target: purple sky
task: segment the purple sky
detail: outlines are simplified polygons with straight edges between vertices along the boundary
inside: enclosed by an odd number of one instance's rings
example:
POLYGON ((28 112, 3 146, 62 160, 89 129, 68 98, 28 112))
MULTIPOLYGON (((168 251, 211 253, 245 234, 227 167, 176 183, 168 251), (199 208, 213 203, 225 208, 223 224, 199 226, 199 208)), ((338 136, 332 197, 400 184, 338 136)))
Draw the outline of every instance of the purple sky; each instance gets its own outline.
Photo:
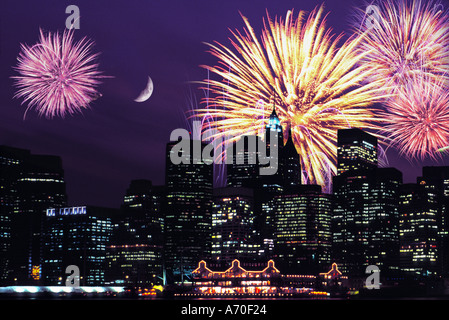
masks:
MULTIPOLYGON (((239 1, 184 0, 172 1, 152 0, 112 1, 98 0, 92 1, 28 0, 2 0, 0 7, 0 144, 29 149, 34 153, 54 154, 62 156, 70 205, 84 204, 101 205, 118 207, 130 180, 140 178, 152 179, 154 184, 164 184, 165 146, 173 129, 186 126, 182 113, 189 108, 187 97, 192 89, 200 100, 203 93, 188 81, 203 80, 208 74, 198 65, 205 64, 213 65, 217 61, 207 52, 205 42, 218 41, 229 45, 229 28, 242 30, 243 23, 239 11, 247 17, 258 34, 267 8, 271 16, 278 15, 285 16, 288 9, 301 10, 311 10, 323 1, 304 0, 284 1, 263 0, 239 1), (33 111, 27 112, 27 118, 23 121, 24 106, 20 106, 21 100, 13 99, 14 92, 10 76, 15 74, 12 68, 16 63, 20 43, 34 44, 38 39, 39 27, 49 31, 64 30, 66 17, 65 8, 71 4, 78 5, 81 15, 81 28, 75 32, 75 40, 85 36, 95 41, 94 51, 100 51, 100 69, 114 78, 106 79, 99 89, 103 96, 92 104, 92 108, 81 115, 51 120, 40 118, 33 111), (142 104, 132 101, 145 86, 148 75, 152 77, 155 89, 151 98, 142 104)), ((365 2, 356 0, 329 0, 324 3, 329 14, 328 23, 337 33, 350 31, 349 22, 355 7, 366 8, 365 2)), ((403 172, 405 182, 412 182, 421 171, 422 162, 409 163, 390 150, 388 154, 390 165, 397 167, 403 172)), ((426 161, 425 165, 445 165, 448 161, 426 161)))

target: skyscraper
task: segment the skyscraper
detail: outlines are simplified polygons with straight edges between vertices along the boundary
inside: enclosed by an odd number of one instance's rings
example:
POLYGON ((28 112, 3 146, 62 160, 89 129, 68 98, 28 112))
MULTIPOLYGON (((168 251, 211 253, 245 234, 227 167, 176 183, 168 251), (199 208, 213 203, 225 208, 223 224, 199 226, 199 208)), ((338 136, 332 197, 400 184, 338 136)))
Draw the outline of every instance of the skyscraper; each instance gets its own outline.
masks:
POLYGON ((17 180, 19 176, 24 159, 31 154, 26 150, 2 146, 0 146, 0 284, 4 285, 7 284, 8 275, 11 273, 10 253, 11 241, 11 219, 17 200, 17 180))
POLYGON ((289 194, 290 190, 301 184, 301 167, 300 158, 293 141, 293 137, 290 124, 288 124, 288 137, 284 146, 284 136, 283 129, 274 107, 270 117, 268 125, 266 126, 265 139, 267 143, 267 154, 271 155, 269 139, 270 135, 274 133, 278 135, 278 140, 274 145, 277 149, 277 156, 278 158, 277 173, 274 175, 261 176, 261 189, 258 193, 257 212, 256 225, 261 238, 261 254, 267 258, 272 258, 275 241, 274 235, 275 229, 275 225, 274 221, 276 214, 272 206, 274 204, 268 201, 284 193, 289 194))
POLYGON ((332 221, 333 245, 334 260, 341 266, 342 271, 351 274, 354 278, 363 276, 367 265, 377 265, 382 271, 384 275, 392 275, 397 273, 399 263, 397 259, 399 246, 398 226, 399 222, 399 188, 402 183, 402 173, 394 168, 377 168, 377 141, 374 137, 358 129, 339 130, 338 137, 338 175, 334 177, 333 182, 334 205, 332 221))
POLYGON ((337 163, 337 171, 339 175, 346 171, 360 169, 372 169, 377 167, 377 138, 362 130, 357 128, 352 128, 350 129, 338 130, 337 163))
POLYGON ((282 193, 284 186, 284 162, 282 158, 283 153, 282 152, 284 145, 284 141, 283 128, 275 110, 275 106, 273 104, 273 109, 265 129, 265 133, 266 155, 274 158, 274 161, 264 167, 271 168, 274 174, 270 175, 264 175, 260 177, 262 190, 265 195, 269 197, 282 193), (274 143, 271 143, 271 136, 278 138, 274 139, 274 143))
POLYGON ((159 246, 163 246, 163 231, 164 227, 163 206, 165 188, 162 186, 153 186, 151 181, 149 180, 140 179, 131 181, 130 185, 125 194, 122 209, 124 218, 125 221, 129 221, 130 224, 137 222, 139 226, 132 227, 132 229, 136 230, 136 241, 141 241, 159 246), (139 229, 140 233, 137 232, 139 229))
POLYGON ((283 130, 280 120, 276 112, 275 105, 273 105, 273 109, 272 112, 269 117, 268 123, 265 128, 265 139, 267 139, 267 148, 273 147, 277 147, 279 149, 278 150, 283 147, 284 143, 284 139, 283 130), (269 137, 271 131, 277 132, 277 140, 275 140, 275 144, 274 145, 270 145, 268 137, 269 137))
POLYGON ((113 219, 113 231, 111 239, 106 249, 106 260, 107 264, 106 281, 110 283, 121 284, 137 287, 147 287, 155 283, 162 283, 163 269, 162 257, 163 243, 163 231, 164 223, 162 207, 164 199, 163 188, 158 186, 153 186, 151 180, 132 180, 126 192, 120 215, 113 219))
POLYGON ((370 187, 370 195, 371 201, 368 208, 368 224, 370 232, 369 235, 369 247, 367 253, 367 260, 369 264, 378 266, 385 276, 396 276, 399 272, 399 260, 398 256, 399 248, 399 214, 400 188, 402 184, 402 173, 398 170, 394 168, 377 168, 375 174, 375 180, 370 187))
POLYGON ((437 219, 438 231, 438 273, 444 277, 449 277, 449 166, 424 166, 422 170, 422 178, 420 178, 419 183, 425 180, 426 186, 434 186, 437 195, 438 209, 437 219))
POLYGON ((426 183, 425 180, 421 180, 418 184, 404 184, 401 189, 400 202, 400 265, 403 272, 408 275, 420 278, 437 275, 438 267, 437 263, 438 257, 438 224, 437 220, 438 210, 437 193, 435 187, 426 183))
POLYGON ((434 166, 430 167, 423 167, 422 176, 417 178, 417 183, 404 185, 401 195, 401 267, 406 273, 415 277, 424 278, 428 278, 435 275, 446 277, 449 273, 449 231, 448 227, 449 201, 449 167, 445 166, 434 166))
POLYGON ((1 176, 0 180, 2 185, 0 195, 3 201, 0 206, 0 222, 6 230, 1 240, 3 244, 0 254, 6 254, 6 259, 1 264, 8 263, 7 271, 2 268, 3 279, 7 276, 7 283, 24 284, 35 284, 40 282, 42 268, 42 250, 43 223, 45 216, 45 210, 49 207, 58 207, 66 204, 65 184, 61 158, 56 156, 42 155, 32 155, 29 150, 0 146, 1 176), (9 239, 9 244, 5 245, 9 239))
POLYGON ((294 186, 301 185, 301 168, 300 157, 296 149, 293 139, 291 128, 289 124, 288 133, 288 137, 286 142, 281 152, 282 165, 283 175, 283 185, 285 189, 294 186))
POLYGON ((49 208, 46 211, 45 236, 43 246, 43 282, 47 285, 64 285, 67 277, 65 273, 66 268, 70 265, 76 265, 80 271, 80 284, 84 286, 96 286, 105 284, 106 260, 106 247, 109 243, 112 232, 112 219, 118 214, 118 210, 108 208, 88 206, 79 206, 77 207, 49 208))
POLYGON ((281 271, 285 273, 303 274, 307 274, 325 270, 329 266, 331 250, 331 201, 330 196, 321 192, 321 187, 316 185, 304 185, 289 189, 289 191, 275 197, 267 203, 268 208, 272 208, 274 231, 274 258, 281 271))
POLYGON ((266 144, 260 144, 262 137, 254 135, 249 135, 243 136, 231 145, 228 149, 232 155, 232 162, 227 165, 227 186, 242 186, 254 188, 259 188, 268 195, 273 195, 281 193, 287 187, 301 184, 301 167, 299 155, 294 144, 290 126, 288 130, 288 137, 284 146, 284 137, 283 130, 274 108, 266 127, 264 140, 266 144), (260 157, 265 155, 274 157, 269 165, 260 163, 260 157), (268 167, 272 166, 274 174, 260 175, 260 168, 268 167), (277 137, 272 145, 270 137, 272 134, 277 137), (261 145, 265 145, 266 150, 260 150, 261 145))
POLYGON ((227 187, 244 187, 257 188, 259 185, 259 171, 260 165, 258 159, 259 152, 258 148, 261 137, 253 135, 249 135, 247 136, 243 136, 237 141, 230 145, 227 150, 228 157, 230 158, 226 165, 227 169, 227 187))
POLYGON ((256 260, 258 255, 259 246, 258 242, 259 238, 255 226, 254 203, 254 194, 253 189, 238 187, 227 187, 214 189, 214 197, 212 213, 212 249, 211 256, 213 261, 221 262, 225 265, 229 265, 235 259, 242 261, 256 260))
POLYGON ((207 146, 199 140, 189 140, 190 150, 178 150, 178 154, 185 160, 177 165, 172 162, 170 155, 177 152, 173 150, 177 142, 171 142, 167 144, 166 155, 166 191, 165 232, 165 247, 164 251, 168 282, 185 280, 185 276, 190 276, 192 270, 196 268, 199 259, 206 259, 210 257, 210 238, 212 215, 213 165, 204 163, 193 151, 196 147, 201 151, 207 146))

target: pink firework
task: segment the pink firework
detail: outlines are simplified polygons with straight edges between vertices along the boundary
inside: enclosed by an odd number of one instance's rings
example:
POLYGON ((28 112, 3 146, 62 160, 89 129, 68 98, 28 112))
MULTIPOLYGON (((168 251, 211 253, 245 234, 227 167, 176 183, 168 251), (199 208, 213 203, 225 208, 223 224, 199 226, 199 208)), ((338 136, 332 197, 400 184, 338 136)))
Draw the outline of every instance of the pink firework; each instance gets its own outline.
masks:
POLYGON ((98 65, 95 61, 99 53, 91 54, 93 42, 85 38, 75 43, 73 42, 73 29, 64 31, 61 36, 58 32, 45 34, 41 29, 39 42, 31 47, 21 43, 21 51, 17 59, 18 63, 14 69, 21 75, 12 77, 15 81, 15 85, 18 90, 13 98, 24 98, 22 104, 27 102, 28 106, 25 113, 31 108, 35 108, 39 115, 44 115, 48 118, 59 116, 63 117, 67 114, 73 114, 89 107, 89 103, 101 96, 96 87, 101 83, 99 79, 104 77, 98 69, 98 65))
POLYGON ((386 111, 382 116, 385 124, 382 130, 388 137, 392 139, 392 143, 397 146, 401 153, 412 159, 417 158, 423 159, 427 157, 436 158, 438 149, 449 145, 449 92, 441 83, 443 79, 435 82, 429 81, 428 77, 416 77, 409 85, 399 90, 395 98, 387 102, 386 111))
POLYGON ((383 92, 391 95, 405 86, 416 77, 425 77, 430 81, 438 81, 442 76, 447 84, 449 77, 449 13, 438 0, 383 0, 374 2, 371 11, 358 13, 362 22, 357 32, 362 39, 359 48, 365 55, 360 63, 370 69, 372 73, 368 79, 370 81, 378 81, 383 92))

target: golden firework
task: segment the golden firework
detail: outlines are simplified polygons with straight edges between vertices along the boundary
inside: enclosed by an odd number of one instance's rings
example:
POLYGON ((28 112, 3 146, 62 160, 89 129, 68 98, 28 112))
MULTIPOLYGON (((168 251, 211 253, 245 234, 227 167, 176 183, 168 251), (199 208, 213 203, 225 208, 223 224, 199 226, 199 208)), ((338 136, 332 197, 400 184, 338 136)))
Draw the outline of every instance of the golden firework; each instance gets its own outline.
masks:
POLYGON ((315 183, 323 185, 329 180, 329 176, 336 173, 337 130, 351 127, 376 128, 373 104, 383 98, 378 85, 374 81, 369 83, 364 82, 371 71, 359 63, 366 54, 359 49, 362 37, 352 37, 343 42, 341 34, 335 37, 325 25, 326 19, 323 15, 323 6, 312 11, 308 16, 301 10, 295 20, 292 11, 288 11, 285 20, 279 18, 271 19, 268 12, 260 40, 256 35, 248 20, 243 16, 245 27, 244 32, 232 31, 231 49, 219 43, 210 44, 210 53, 220 60, 216 66, 203 66, 221 80, 208 79, 203 82, 204 86, 211 94, 206 107, 196 111, 196 116, 212 118, 205 130, 215 130, 214 137, 233 136, 237 139, 244 134, 255 134, 264 128, 274 105, 284 130, 290 123, 293 141, 300 156, 303 173, 303 182, 315 183))

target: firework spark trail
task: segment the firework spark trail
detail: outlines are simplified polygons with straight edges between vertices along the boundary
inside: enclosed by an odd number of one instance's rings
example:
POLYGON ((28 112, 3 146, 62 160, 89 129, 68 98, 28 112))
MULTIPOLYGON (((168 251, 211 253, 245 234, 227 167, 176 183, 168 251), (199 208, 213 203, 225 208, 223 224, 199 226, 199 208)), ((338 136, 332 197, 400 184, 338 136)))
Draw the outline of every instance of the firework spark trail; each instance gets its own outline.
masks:
POLYGON ((423 159, 427 157, 435 159, 437 155, 441 156, 441 154, 435 152, 449 144, 449 91, 444 88, 440 83, 431 81, 426 77, 417 77, 408 85, 399 91, 394 100, 388 101, 383 116, 385 120, 385 124, 381 131, 387 136, 392 139, 392 143, 399 149, 400 153, 411 159, 418 158, 423 159))
POLYGON ((258 109, 258 113, 257 111, 253 116, 253 123, 252 125, 256 127, 259 127, 259 131, 256 133, 260 136, 263 135, 263 125, 265 122, 264 116, 265 114, 265 104, 263 100, 261 99, 257 101, 255 108, 258 109))
MULTIPOLYGON (((222 149, 215 140, 220 138, 215 137, 211 137, 210 133, 211 131, 211 125, 214 121, 213 116, 207 112, 200 116, 199 117, 197 111, 199 108, 197 97, 192 90, 189 90, 189 95, 187 98, 187 105, 189 106, 187 112, 183 112, 183 117, 189 130, 193 134, 195 130, 191 124, 191 119, 200 120, 200 129, 198 133, 199 136, 193 136, 192 138, 216 145, 214 149, 213 174, 214 178, 214 187, 225 187, 227 182, 226 169, 226 165, 224 161, 226 157, 226 150, 220 150, 222 149)), ((202 90, 207 107, 209 99, 210 94, 209 90, 203 90, 202 90)), ((208 74, 208 79, 209 77, 209 71, 208 74)))
POLYGON ((366 15, 364 11, 359 13, 358 18, 361 23, 356 28, 356 33, 362 38, 359 49, 367 53, 360 61, 360 65, 367 65, 372 71, 368 81, 379 81, 385 92, 394 94, 418 76, 424 76, 431 81, 439 81, 440 77, 446 78, 444 82, 448 81, 449 61, 449 16, 447 11, 442 10, 443 6, 439 2, 431 1, 424 3, 420 0, 387 0, 374 2, 378 9, 375 17, 366 15))
POLYGON ((385 167, 389 167, 389 161, 387 156, 386 151, 382 146, 381 143, 378 143, 378 166, 382 168, 385 167))
MULTIPOLYGON (((324 161, 324 165, 321 168, 321 173, 323 177, 323 181, 322 188, 324 193, 330 193, 332 188, 332 179, 333 173, 331 169, 332 165, 332 163, 329 159, 327 155, 322 152, 316 152, 309 154, 307 157, 308 159, 312 157, 322 157, 324 161)), ((309 179, 309 175, 305 175, 303 178, 302 183, 312 183, 309 179)), ((310 168, 306 168, 305 172, 311 172, 310 168)), ((312 162, 307 162, 310 163, 312 162)))
POLYGON ((272 108, 263 109, 255 107, 261 99, 268 106, 274 106, 284 128, 291 124, 293 140, 301 159, 302 168, 307 169, 307 181, 324 185, 326 178, 321 169, 328 164, 318 155, 320 151, 330 159, 331 171, 335 173, 337 130, 349 127, 375 128, 372 104, 385 98, 382 93, 377 82, 363 83, 370 71, 366 66, 357 65, 366 53, 357 50, 361 37, 352 37, 340 45, 343 35, 335 37, 325 26, 325 16, 323 19, 323 6, 311 12, 307 18, 305 13, 301 10, 295 20, 292 12, 288 11, 285 20, 281 18, 272 20, 268 13, 260 41, 247 19, 242 16, 246 27, 243 32, 232 32, 231 49, 219 43, 210 44, 210 53, 220 60, 217 66, 202 66, 223 80, 206 79, 203 83, 213 95, 209 100, 207 108, 198 110, 197 116, 203 116, 207 113, 212 114, 215 121, 210 127, 220 132, 215 136, 234 136, 227 143, 237 140, 243 134, 255 134, 266 125, 272 108), (255 117, 264 120, 259 123, 253 122, 255 117), (335 109, 339 112, 322 112, 326 110, 335 109))
POLYGON ((17 89, 14 98, 23 98, 22 104, 28 102, 28 106, 25 112, 24 117, 29 109, 35 108, 40 116, 44 115, 48 118, 59 116, 63 117, 67 114, 73 114, 89 107, 89 103, 101 96, 96 87, 101 83, 99 79, 105 78, 98 69, 98 65, 95 61, 100 53, 91 54, 93 42, 84 38, 74 44, 73 37, 73 28, 60 34, 50 32, 46 35, 40 30, 39 42, 31 47, 21 43, 21 51, 17 57, 18 63, 14 68, 20 76, 13 76, 17 89))
POLYGON ((443 147, 437 150, 439 152, 447 152, 445 151, 449 150, 449 146, 444 146, 446 147, 443 147))

